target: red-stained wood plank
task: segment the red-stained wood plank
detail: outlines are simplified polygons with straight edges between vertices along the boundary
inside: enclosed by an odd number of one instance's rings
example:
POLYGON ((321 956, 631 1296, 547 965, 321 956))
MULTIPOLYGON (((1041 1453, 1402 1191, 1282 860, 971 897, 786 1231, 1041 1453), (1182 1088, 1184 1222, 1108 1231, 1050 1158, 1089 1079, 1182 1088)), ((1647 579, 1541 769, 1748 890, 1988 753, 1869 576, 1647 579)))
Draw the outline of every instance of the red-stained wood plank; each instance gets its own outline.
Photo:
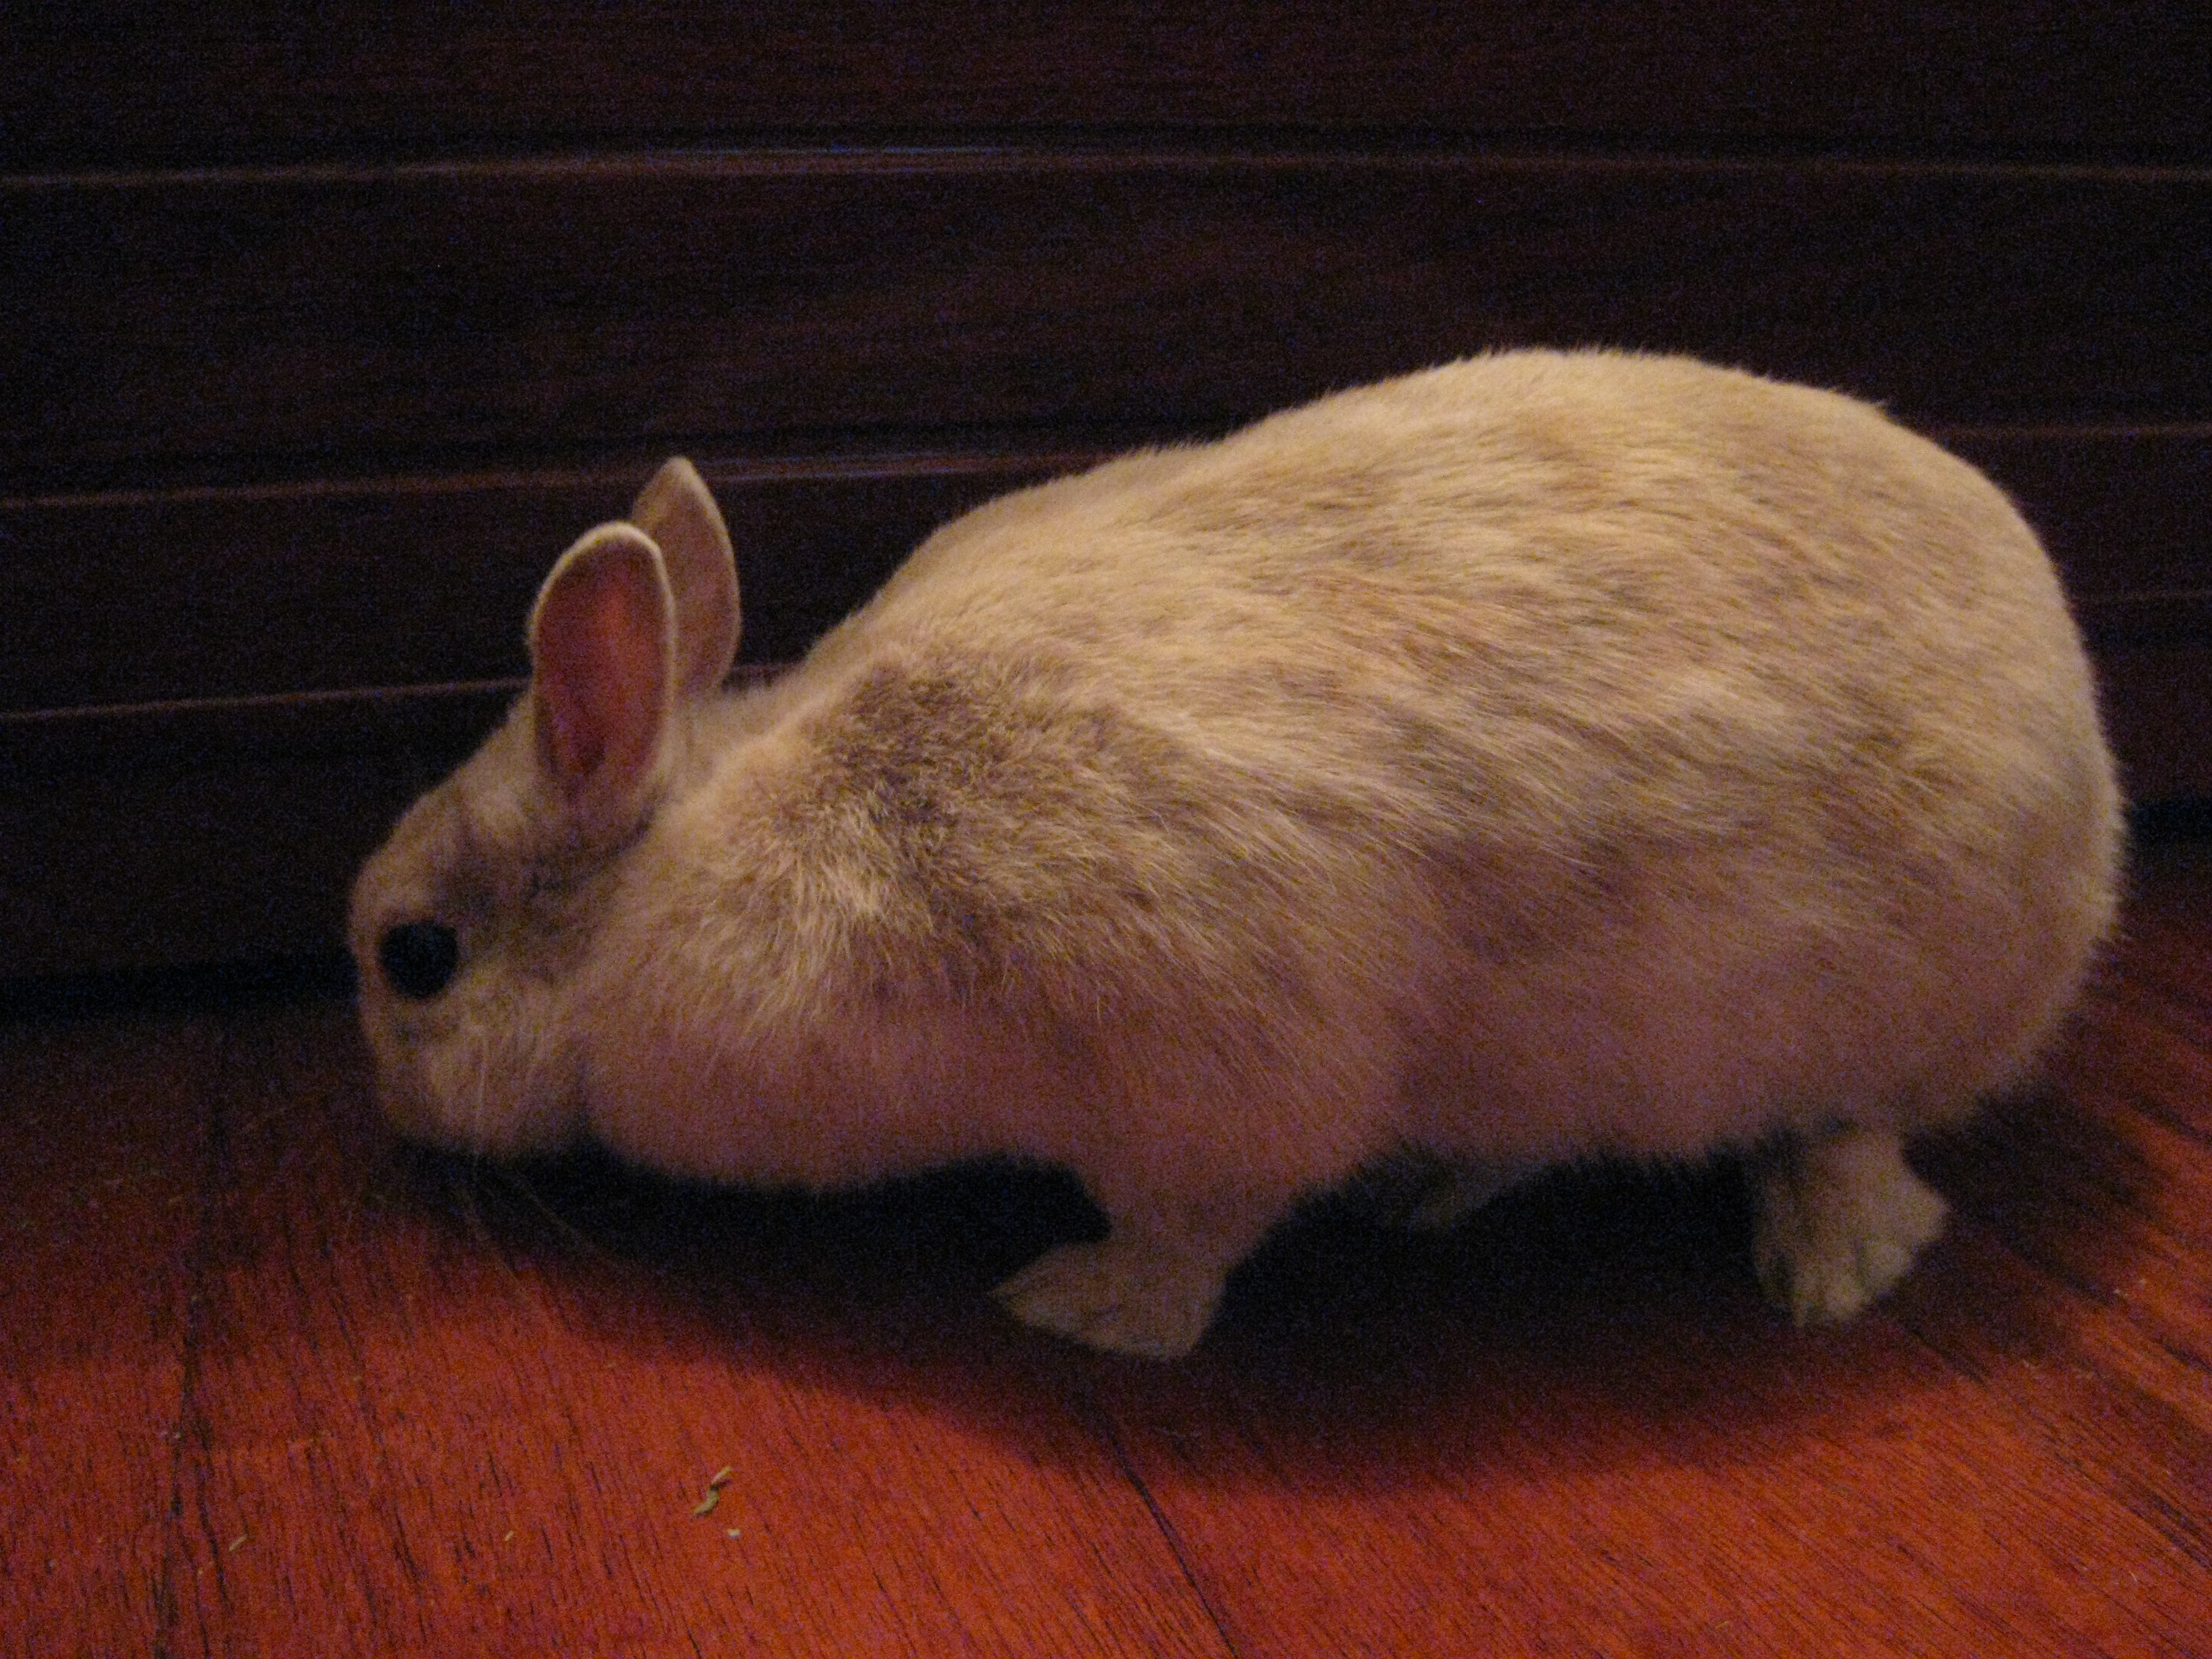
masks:
POLYGON ((827 1202, 673 1188, 583 1160, 512 1174, 397 1151, 369 1108, 368 1070, 343 1004, 230 1004, 0 1024, 8 1302, 0 1309, 1 1504, 38 1524, 0 1529, 0 1652, 896 1653, 2196 1655, 2212 1604, 2212 1389, 2207 1386, 2212 968, 2203 848, 2148 848, 2121 939, 2040 1086, 1922 1158, 1957 1209, 1952 1231, 1883 1307, 1845 1329, 1792 1332, 1762 1306, 1749 1280, 1743 1194, 1726 1169, 1667 1180, 1587 1171, 1516 1193, 1441 1244, 1382 1231, 1349 1200, 1318 1207, 1238 1276, 1220 1328, 1190 1360, 1170 1368, 1087 1354, 1010 1327, 981 1293, 1000 1273, 1086 1218, 1061 1182, 980 1170, 827 1202), (691 1511, 726 1466, 713 1513, 691 1511))
MULTIPOLYGON (((1301 1352, 1284 1352, 1280 1329, 1212 1349, 1186 1372, 1116 1382, 1102 1392, 1131 1457, 1240 1652, 2190 1653, 2212 1576, 2135 1484, 2178 1442, 2188 1456, 2164 1474, 2158 1496, 2203 1511, 2189 1483, 2203 1467, 2204 1437, 2140 1415, 2122 1431, 2126 1459, 2084 1478, 2077 1461, 2114 1449, 2081 1431, 2103 1402, 2076 1401, 2070 1421, 2035 1399, 2033 1362, 1974 1374, 1912 1340, 1887 1312, 1844 1332, 1795 1333, 1776 1324, 1732 1279, 1711 1285, 1662 1260, 1648 1277, 1610 1249, 1583 1255, 1571 1245, 1553 1260, 1560 1281, 1451 1296, 1428 1308, 1325 1307, 1301 1352), (1594 1266, 1622 1282, 1600 1292, 1583 1276, 1594 1266)), ((1915 1296, 1978 1297, 2003 1279, 1960 1275, 1957 1254, 1930 1262, 1915 1296)), ((1492 1224, 1577 1224, 1528 1202, 1492 1224)))
POLYGON ((219 1654, 275 1647, 304 1620, 324 1652, 689 1652, 1212 1654, 1226 1651, 1138 1494, 1060 1393, 1060 1359, 997 1326, 979 1298, 872 1307, 800 1263, 799 1287, 712 1255, 716 1233, 741 1242, 756 1212, 650 1188, 607 1199, 586 1177, 568 1201, 650 1211, 596 1237, 502 1187, 475 1193, 469 1171, 398 1160, 367 1111, 347 1011, 332 1006, 246 1023, 224 1097, 227 1152, 182 1474, 182 1551, 191 1565, 173 1650, 219 1654), (722 1469, 729 1474, 710 1515, 692 1512, 722 1469))
MULTIPOLYGON (((1955 1146, 1941 1148, 1941 1168, 1957 1200, 1974 1206, 1990 1224, 2066 1281, 2099 1295, 2117 1295, 2146 1255, 2160 1258, 2159 1281, 2197 1312, 2199 1358, 2212 1364, 2212 1218, 2200 1200, 2212 1188, 2212 1145, 2191 1120, 2203 1118, 2212 1088, 2212 1061, 2120 997, 2099 995, 2057 1062, 2064 1068, 2031 1097, 1995 1107, 1955 1146)), ((2181 1327, 2159 1333, 2167 1342, 2185 1340, 2181 1327)))
POLYGON ((212 1019, 118 1018, 52 1023, 0 1022, 0 1651, 41 1656, 149 1651, 185 1585, 173 1544, 179 1409, 195 1361, 198 1313, 189 1292, 197 1258, 221 1030, 212 1019))
POLYGON ((1959 1218, 1948 1244, 1954 1283, 1971 1285, 1972 1299, 1942 1296, 1939 1285, 1906 1286, 1893 1312, 1902 1326, 1985 1391, 1972 1418, 1986 1432, 2002 1429, 2033 1450, 2013 1458, 2012 1473, 2032 1478, 2038 1462, 2067 1470, 2063 1482, 2025 1479, 2013 1526, 2033 1525, 2033 1504, 2066 1505, 2087 1516, 2106 1507, 2127 1512, 2132 1548, 2081 1558, 2132 1575, 2154 1588, 2151 1608, 2203 1609, 2212 1603, 2212 1383, 2201 1360, 2167 1350, 2136 1308, 2095 1290, 2066 1283, 2021 1254, 1970 1212, 1959 1218))

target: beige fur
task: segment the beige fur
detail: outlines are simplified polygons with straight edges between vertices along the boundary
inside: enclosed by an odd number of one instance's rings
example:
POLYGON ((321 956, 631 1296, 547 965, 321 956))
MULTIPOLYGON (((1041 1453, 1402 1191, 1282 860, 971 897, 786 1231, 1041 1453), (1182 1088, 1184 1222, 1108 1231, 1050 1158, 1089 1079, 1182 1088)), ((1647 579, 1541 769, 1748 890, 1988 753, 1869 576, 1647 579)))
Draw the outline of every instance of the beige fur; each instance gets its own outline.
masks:
POLYGON ((1001 1291, 1020 1317, 1103 1346, 1172 1355, 1203 1334, 1226 1273, 1294 1200, 1410 1147, 1467 1170, 1419 1214, 1445 1224, 1511 1176, 1586 1154, 1674 1158, 1759 1148, 1761 1278, 1799 1318, 1842 1317, 1888 1285, 1940 1224, 1941 1207, 1897 1156, 1900 1136, 1955 1119, 2032 1063, 2112 921, 2121 817, 2086 660, 2050 562, 2005 497, 1969 466, 1849 398, 1670 358, 1529 352, 1484 356, 1322 399, 1213 444, 1144 453, 1000 500, 943 528, 791 675, 745 696, 714 695, 735 640, 735 584, 720 518, 688 464, 670 462, 624 525, 587 534, 550 576, 533 623, 533 689, 481 752, 412 811, 362 874, 353 905, 363 1017, 401 1129, 496 1154, 592 1135, 650 1166, 714 1179, 836 1187, 991 1152, 1070 1166, 1110 1218, 1109 1238, 1050 1252, 1001 1291), (459 970, 436 995, 400 996, 378 963, 387 930, 430 919, 458 936, 459 970))

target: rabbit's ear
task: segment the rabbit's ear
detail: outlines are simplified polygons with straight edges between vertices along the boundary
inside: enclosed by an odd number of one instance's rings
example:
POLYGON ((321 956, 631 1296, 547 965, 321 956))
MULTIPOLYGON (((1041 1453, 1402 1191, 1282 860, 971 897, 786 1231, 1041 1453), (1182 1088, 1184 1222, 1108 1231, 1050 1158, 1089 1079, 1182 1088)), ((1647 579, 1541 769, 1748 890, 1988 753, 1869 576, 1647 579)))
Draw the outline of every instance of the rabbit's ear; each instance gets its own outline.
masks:
POLYGON ((652 540, 631 524, 603 525, 583 536, 559 559, 541 590, 530 620, 529 640, 533 673, 531 697, 538 764, 585 832, 621 834, 635 824, 651 785, 674 701, 675 606, 661 554, 652 540))
POLYGON ((724 520, 703 480, 690 461, 678 456, 665 462, 639 496, 631 511, 630 520, 661 548, 675 601, 678 696, 690 699, 713 692, 726 676, 734 659, 740 629, 739 596, 732 544, 724 520))

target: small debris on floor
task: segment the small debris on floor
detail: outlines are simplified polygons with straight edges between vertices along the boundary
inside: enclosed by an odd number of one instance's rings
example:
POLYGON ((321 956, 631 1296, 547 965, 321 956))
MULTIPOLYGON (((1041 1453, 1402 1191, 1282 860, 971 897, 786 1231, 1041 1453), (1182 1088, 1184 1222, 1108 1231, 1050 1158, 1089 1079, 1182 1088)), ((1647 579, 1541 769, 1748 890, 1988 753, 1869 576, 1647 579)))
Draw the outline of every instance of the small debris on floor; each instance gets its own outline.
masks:
POLYGON ((711 1514, 719 1504, 721 1490, 732 1479, 733 1468, 730 1466, 725 1466, 710 1479, 704 1496, 691 1511, 695 1517, 703 1517, 711 1514))

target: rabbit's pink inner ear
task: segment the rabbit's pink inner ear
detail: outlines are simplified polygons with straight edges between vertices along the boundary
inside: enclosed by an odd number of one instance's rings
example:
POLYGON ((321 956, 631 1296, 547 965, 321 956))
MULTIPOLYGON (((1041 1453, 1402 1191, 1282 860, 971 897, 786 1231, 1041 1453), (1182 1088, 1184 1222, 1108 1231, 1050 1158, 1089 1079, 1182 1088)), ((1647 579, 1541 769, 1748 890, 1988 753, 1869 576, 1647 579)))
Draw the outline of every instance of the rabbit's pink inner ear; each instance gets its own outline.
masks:
POLYGON ((533 696, 540 760, 571 805, 612 805, 644 778, 656 753, 669 707, 672 609, 657 553, 648 540, 628 526, 614 526, 589 535, 565 556, 546 584, 532 620, 533 696))
POLYGON ((676 605, 678 696, 689 698, 713 692, 726 676, 734 659, 740 631, 740 604, 732 548, 725 520, 703 480, 689 460, 678 456, 665 463, 640 495, 631 512, 632 521, 661 548, 676 605))

